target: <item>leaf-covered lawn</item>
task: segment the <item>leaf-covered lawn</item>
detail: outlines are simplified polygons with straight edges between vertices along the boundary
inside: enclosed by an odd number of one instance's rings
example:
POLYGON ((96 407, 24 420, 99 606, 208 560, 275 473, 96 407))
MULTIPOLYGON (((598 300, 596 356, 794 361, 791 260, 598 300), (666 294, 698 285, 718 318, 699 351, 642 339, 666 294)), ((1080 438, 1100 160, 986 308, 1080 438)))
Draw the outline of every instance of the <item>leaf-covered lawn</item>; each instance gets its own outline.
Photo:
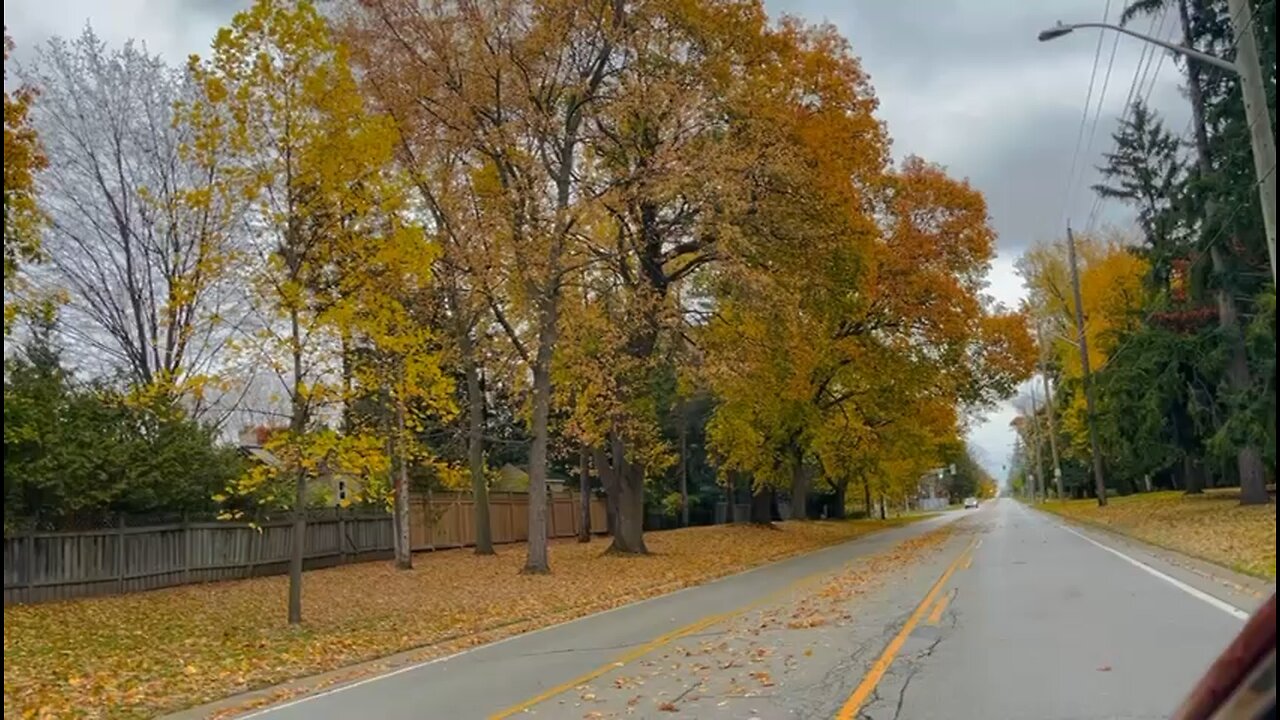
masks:
POLYGON ((447 652, 673 590, 910 520, 881 521, 782 523, 771 529, 746 526, 699 527, 646 535, 651 557, 602 556, 607 543, 599 538, 585 545, 570 541, 551 544, 551 576, 522 576, 523 545, 500 546, 497 556, 477 557, 468 550, 418 554, 413 571, 397 572, 388 563, 375 562, 307 572, 304 582, 304 625, 291 629, 285 622, 287 578, 275 577, 175 588, 131 595, 4 609, 4 717, 140 717, 187 707, 248 690, 427 645, 432 655, 447 652))
POLYGON ((1098 525, 1156 545, 1209 561, 1248 574, 1269 579, 1276 578, 1276 507, 1274 503, 1263 506, 1240 506, 1238 492, 1223 490, 1192 497, 1179 492, 1159 492, 1109 498, 1107 507, 1098 507, 1095 500, 1077 500, 1045 503, 1039 507, 1069 518, 1098 525))

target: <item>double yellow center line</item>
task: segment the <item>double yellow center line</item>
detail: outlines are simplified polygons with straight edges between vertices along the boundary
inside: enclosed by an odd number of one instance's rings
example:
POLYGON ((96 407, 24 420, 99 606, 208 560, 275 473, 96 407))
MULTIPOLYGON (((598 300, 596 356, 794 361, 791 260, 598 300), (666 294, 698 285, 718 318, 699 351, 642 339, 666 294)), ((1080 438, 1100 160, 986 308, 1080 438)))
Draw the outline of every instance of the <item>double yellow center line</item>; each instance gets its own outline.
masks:
MULTIPOLYGON (((922 601, 911 614, 898 633, 889 643, 862 680, 836 714, 836 720, 853 720, 870 696, 893 662, 908 638, 935 600, 955 571, 963 565, 967 566, 971 559, 971 553, 978 540, 973 539, 948 567, 930 589, 922 601)), ((935 609, 935 615, 941 616, 941 610, 935 609)), ((940 607, 944 610, 945 604, 940 603, 940 607)))
MULTIPOLYGON (((712 626, 776 602, 789 593, 795 592, 806 586, 832 577, 832 570, 827 568, 800 578, 761 598, 730 611, 705 617, 693 623, 677 628, 633 648, 607 664, 550 688, 517 704, 499 711, 489 716, 489 720, 503 720, 528 710, 535 706, 592 681, 607 673, 637 660, 659 648, 684 637, 692 635, 712 626)), ((852 560, 842 564, 842 568, 852 564, 852 560)), ((844 570, 835 570, 837 575, 844 570)))
MULTIPOLYGON (((548 689, 519 703, 490 715, 488 720, 504 720, 594 680, 607 673, 637 660, 667 644, 776 601, 786 594, 819 580, 831 577, 833 571, 826 569, 800 579, 756 601, 728 612, 712 615, 673 630, 637 646, 605 665, 548 689)), ((968 544, 933 585, 923 600, 879 657, 837 714, 837 720, 852 720, 869 697, 900 651, 908 637, 937 598, 954 572, 962 566, 967 567, 972 561, 971 553, 976 543, 976 539, 968 544)), ((948 599, 945 595, 935 608, 933 614, 940 618, 948 599)))

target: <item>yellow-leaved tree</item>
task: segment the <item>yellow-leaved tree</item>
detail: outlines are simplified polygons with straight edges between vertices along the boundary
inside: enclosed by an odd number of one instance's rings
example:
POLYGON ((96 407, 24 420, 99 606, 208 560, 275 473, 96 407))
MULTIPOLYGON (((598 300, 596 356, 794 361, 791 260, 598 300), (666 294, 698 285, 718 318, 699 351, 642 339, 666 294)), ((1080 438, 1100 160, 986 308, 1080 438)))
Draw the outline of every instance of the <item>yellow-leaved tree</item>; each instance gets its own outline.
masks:
POLYGON ((4 267, 3 274, 6 297, 4 312, 4 327, 6 336, 18 305, 8 303, 8 292, 16 278, 20 263, 37 258, 39 254, 39 230, 44 218, 37 205, 35 180, 37 172, 45 166, 46 161, 29 118, 30 107, 36 91, 29 87, 19 87, 11 93, 7 85, 7 61, 13 45, 6 28, 3 39, 6 88, 4 92, 4 166, 3 227, 4 267))
POLYGON ((251 235, 244 271, 257 322, 244 348, 278 379, 288 406, 288 427, 267 445, 281 462, 249 473, 232 491, 255 498, 287 496, 294 518, 288 613, 290 623, 301 622, 301 587, 309 481, 321 473, 341 473, 361 480, 368 494, 380 495, 391 465, 395 464, 396 552, 399 565, 409 566, 407 462, 412 454, 409 435, 419 412, 447 411, 449 385, 440 373, 429 330, 411 310, 413 297, 428 283, 433 250, 407 216, 401 184, 390 169, 397 134, 388 117, 369 110, 350 70, 347 51, 332 35, 328 23, 312 3, 302 0, 259 0, 216 34, 210 59, 191 58, 190 67, 201 93, 182 115, 195 128, 196 142, 225 147, 235 171, 227 179, 250 204, 247 220, 251 235), (353 387, 348 379, 359 379, 365 392, 383 394, 393 411, 382 437, 348 428, 342 434, 328 428, 353 387), (363 347, 362 362, 350 365, 354 349, 363 347))
MULTIPOLYGON (((1098 237, 1077 234, 1076 241, 1085 336, 1091 370, 1097 373, 1116 349, 1118 336, 1137 327, 1147 303, 1149 264, 1122 236, 1098 237)), ((1075 307, 1065 244, 1061 242, 1041 242, 1027 250, 1018 262, 1018 269, 1028 290, 1028 309, 1046 331, 1054 365, 1060 369, 1063 383, 1081 383, 1082 367, 1076 338, 1075 307)), ((1072 441, 1068 450, 1074 457, 1087 461, 1090 455, 1084 393, 1070 394, 1070 402, 1063 412, 1062 429, 1072 441)))

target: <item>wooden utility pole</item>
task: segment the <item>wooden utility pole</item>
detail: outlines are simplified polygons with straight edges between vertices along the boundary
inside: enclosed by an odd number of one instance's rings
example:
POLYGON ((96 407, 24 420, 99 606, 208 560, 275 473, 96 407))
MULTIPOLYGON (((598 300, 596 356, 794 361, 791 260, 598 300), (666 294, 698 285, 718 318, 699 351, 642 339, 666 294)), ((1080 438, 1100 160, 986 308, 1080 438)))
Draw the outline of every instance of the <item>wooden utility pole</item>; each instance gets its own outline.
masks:
POLYGON ((1039 369, 1043 381, 1046 398, 1046 407, 1047 429, 1049 436, 1053 474, 1057 496, 1060 501, 1065 497, 1064 481, 1062 476, 1056 440, 1055 421, 1055 408, 1052 388, 1047 373, 1047 367, 1045 361, 1045 348, 1041 323, 1036 321, 1036 331, 1039 360, 1039 369))
POLYGON ((1086 422, 1090 441, 1092 465, 1097 499, 1099 506, 1106 506, 1107 500, 1102 463, 1095 425, 1093 391, 1087 345, 1076 251, 1073 231, 1068 224, 1067 231, 1068 262, 1070 267, 1073 296, 1075 307, 1075 319, 1078 337, 1078 345, 1082 366, 1082 380, 1086 406, 1086 422))
POLYGON ((1041 501, 1047 499, 1046 476, 1043 469, 1042 443, 1038 418, 1038 410, 1034 384, 1030 386, 1031 398, 1031 424, 1033 447, 1033 459, 1035 466, 1035 480, 1032 484, 1032 501, 1036 501, 1038 496, 1041 501))

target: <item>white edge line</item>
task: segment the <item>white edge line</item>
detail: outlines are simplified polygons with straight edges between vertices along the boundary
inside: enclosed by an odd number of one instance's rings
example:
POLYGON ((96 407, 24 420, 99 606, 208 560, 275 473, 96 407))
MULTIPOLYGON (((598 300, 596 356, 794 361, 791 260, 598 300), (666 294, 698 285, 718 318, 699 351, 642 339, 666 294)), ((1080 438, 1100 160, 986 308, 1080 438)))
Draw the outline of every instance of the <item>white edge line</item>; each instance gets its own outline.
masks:
POLYGON ((1064 524, 1058 524, 1062 529, 1120 558, 1134 566, 1176 587, 1186 593, 1242 621, 1246 621, 1251 617, 1249 613, 1221 599, 1192 586, 1128 555, 1102 543, 1064 524))
MULTIPOLYGON (((271 713, 418 669, 457 658, 467 654, 556 629, 569 624, 587 620, 644 604, 666 599, 690 591, 706 587, 712 584, 755 573, 792 560, 825 552, 830 552, 879 534, 875 532, 846 542, 778 560, 703 583, 687 586, 674 591, 567 620, 558 623, 509 636, 448 655, 421 661, 347 683, 341 683, 325 690, 306 694, 288 701, 263 707, 248 713, 234 716, 237 720, 246 720, 265 716, 271 713)), ((938 522, 944 515, 937 518, 929 518, 919 523, 910 523, 901 527, 920 527, 938 522)), ((897 528, 885 528, 890 531, 897 528)), ((270 689, 264 688, 263 693, 270 689)))

